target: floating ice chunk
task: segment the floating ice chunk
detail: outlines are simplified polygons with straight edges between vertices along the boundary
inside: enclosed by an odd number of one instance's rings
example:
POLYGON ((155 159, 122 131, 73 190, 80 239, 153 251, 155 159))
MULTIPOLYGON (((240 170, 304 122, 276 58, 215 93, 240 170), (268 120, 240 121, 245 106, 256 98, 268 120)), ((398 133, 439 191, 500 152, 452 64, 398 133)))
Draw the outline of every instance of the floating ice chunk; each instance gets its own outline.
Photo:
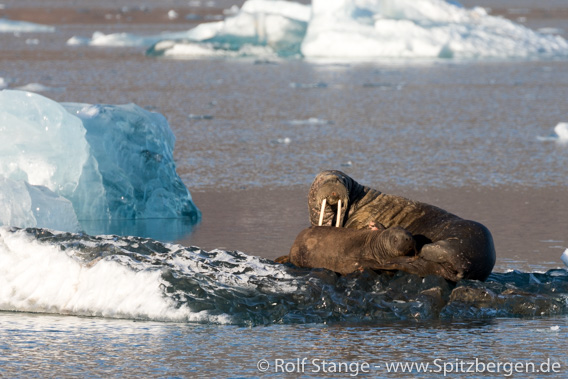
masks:
MULTIPOLYGON (((272 1, 264 0, 247 0, 240 10, 231 7, 232 13, 228 14, 224 21, 200 24, 195 28, 187 32, 186 41, 176 40, 164 50, 165 45, 154 46, 149 49, 147 55, 179 56, 184 57, 194 55, 195 43, 200 42, 209 44, 208 49, 212 56, 219 55, 219 50, 225 50, 239 52, 237 56, 261 54, 261 55, 274 54, 281 56, 293 56, 299 54, 302 40, 305 34, 310 15, 310 7, 299 3, 279 0, 272 1), (271 50, 270 54, 266 49, 255 49, 250 46, 265 47, 271 50), (189 44, 188 48, 183 48, 183 44, 189 44)), ((201 50, 201 54, 208 50, 201 50)))
POLYGON ((73 36, 67 40, 66 45, 71 46, 85 46, 89 45, 90 39, 85 37, 73 36))
POLYGON ((568 123, 564 122, 561 122, 556 125, 554 129, 555 134, 558 136, 559 140, 566 141, 568 141, 568 123))
POLYGON ((167 15, 168 17, 168 19, 173 20, 177 19, 179 16, 179 14, 174 10, 170 10, 167 15))
POLYGON ((291 138, 287 137, 282 138, 274 139, 270 141, 272 144, 283 145, 287 145, 291 143, 291 138))
POLYGON ((560 329, 561 328, 557 325, 550 327, 550 330, 553 331, 559 331, 560 329))
POLYGON ((193 203, 189 193, 176 173, 173 158, 174 137, 164 117, 160 114, 149 112, 133 104, 117 106, 110 105, 60 104, 39 95, 28 92, 4 90, 0 92, 0 128, 3 137, 0 141, 0 178, 4 179, 3 186, 5 190, 0 202, 0 209, 10 209, 9 219, 1 222, 16 226, 60 227, 64 230, 77 230, 71 214, 80 220, 103 220, 159 218, 183 218, 195 223, 200 219, 200 213, 193 203), (18 184, 23 196, 29 196, 30 202, 13 198, 18 184), (18 202, 25 206, 16 209, 18 202))
POLYGON ((537 140, 542 141, 554 141, 561 142, 563 143, 568 142, 568 123, 566 122, 560 122, 554 127, 554 131, 548 136, 539 136, 538 135, 537 140))
POLYGON ((568 249, 566 249, 561 256, 561 259, 563 263, 567 266, 568 266, 568 249))
POLYGON ((224 56, 228 55, 223 51, 217 51, 212 44, 205 44, 186 42, 179 43, 172 40, 165 40, 157 43, 147 51, 148 55, 182 58, 203 57, 224 56))
POLYGON ((44 85, 40 83, 30 83, 23 86, 17 87, 15 88, 16 90, 34 92, 60 92, 65 91, 65 88, 61 87, 51 87, 44 85))
POLYGON ((441 0, 372 0, 362 1, 340 0, 312 0, 312 17, 302 44, 301 51, 305 57, 390 58, 397 57, 439 57, 443 58, 524 57, 543 55, 562 56, 568 55, 568 42, 559 36, 543 35, 505 19, 491 16, 482 8, 464 9, 441 0))
POLYGON ((22 21, 14 21, 6 19, 0 19, 0 32, 55 32, 55 27, 28 22, 22 21))
POLYGON ((160 41, 170 39, 181 39, 188 38, 189 36, 188 32, 178 32, 164 33, 156 35, 145 36, 141 36, 129 33, 118 33, 106 34, 99 31, 95 31, 90 39, 82 37, 74 36, 67 41, 67 45, 72 46, 82 46, 86 45, 93 46, 122 47, 148 47, 160 41))
POLYGON ((188 119, 193 120, 211 120, 215 117, 212 115, 205 115, 189 114, 188 117, 188 119))
POLYGON ((315 117, 310 117, 309 119, 303 120, 293 120, 286 122, 287 124, 292 125, 329 125, 334 123, 332 122, 324 119, 320 119, 315 117))

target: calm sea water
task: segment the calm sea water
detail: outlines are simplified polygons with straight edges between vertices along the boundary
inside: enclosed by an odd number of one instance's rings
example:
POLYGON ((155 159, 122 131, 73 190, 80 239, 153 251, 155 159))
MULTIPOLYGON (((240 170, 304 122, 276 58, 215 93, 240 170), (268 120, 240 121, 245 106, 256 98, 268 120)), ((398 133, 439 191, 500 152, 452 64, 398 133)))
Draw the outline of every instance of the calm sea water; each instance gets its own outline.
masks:
POLYGON ((32 377, 105 377, 114 376, 137 377, 236 377, 281 376, 346 377, 354 376, 375 377, 437 377, 447 373, 447 377, 565 377, 567 362, 562 348, 568 333, 566 318, 526 319, 502 319, 487 321, 416 323, 397 322, 368 326, 331 326, 315 324, 250 328, 227 326, 143 322, 48 315, 14 314, 5 313, 0 318, 1 373, 7 376, 32 377), (389 365, 398 362, 429 364, 425 372, 389 372, 389 365), (470 362, 478 363, 477 374, 475 367, 468 373, 470 362), (257 366, 259 362, 269 369, 261 372, 257 366), (511 374, 510 363, 520 364, 511 374), (502 364, 499 372, 489 364, 502 364), (484 373, 481 364, 487 365, 484 373))
MULTIPOLYGON (((197 204, 211 220, 201 237, 186 236, 185 242, 233 248, 247 235, 256 234, 260 223, 271 230, 299 228, 305 221, 301 212, 287 214, 282 210, 298 202, 287 197, 299 197, 320 169, 339 168, 365 184, 415 193, 443 207, 449 207, 493 226, 498 249, 497 271, 517 268, 528 271, 560 267, 559 254, 567 247, 568 213, 568 146, 537 138, 549 135, 556 124, 567 120, 568 65, 563 61, 338 63, 290 61, 167 60, 144 57, 142 49, 69 47, 64 42, 74 35, 89 36, 95 31, 152 34, 166 30, 185 30, 188 24, 68 24, 62 23, 53 34, 0 35, 0 75, 10 81, 11 88, 37 82, 52 89, 41 93, 57 101, 116 104, 133 102, 166 115, 175 134, 178 172, 191 192, 230 194, 221 200, 226 213, 211 212, 214 200, 197 204), (247 204, 266 189, 278 197, 257 199, 262 204, 278 203, 274 211, 239 214, 235 209, 252 209, 247 204), (484 209, 486 193, 501 200, 484 209), (39 43, 25 43, 30 37, 39 43)), ((245 377, 282 374, 345 377, 356 372, 333 373, 334 364, 369 363, 369 375, 403 377, 441 375, 445 363, 452 377, 506 376, 508 366, 497 373, 456 373, 458 364, 478 360, 484 363, 532 363, 542 371, 558 369, 550 374, 515 373, 514 377, 565 377, 568 366, 563 349, 568 331, 567 317, 477 320, 473 321, 385 322, 378 325, 341 325, 310 324, 251 327, 185 324, 3 312, 0 316, 0 375, 25 377, 116 376, 197 377, 245 377), (386 364, 398 362, 430 363, 431 373, 388 374, 386 364), (312 359, 328 361, 327 373, 312 359)), ((275 256, 289 245, 288 238, 263 245, 264 256, 275 256)), ((57 0, 40 5, 85 8, 88 2, 57 0)), ((129 0, 96 5, 112 9, 139 4, 129 0)), ((7 2, 6 6, 38 7, 39 1, 7 2)), ((512 2, 486 1, 483 5, 513 7, 512 2)), ((553 26, 567 30, 566 19, 558 18, 553 26)), ((231 2, 216 2, 218 9, 227 8, 231 2)), ((523 2, 522 7, 535 7, 536 2, 523 2)), ((186 1, 163 5, 185 6, 186 1)), ((528 23, 546 24, 529 18, 528 23)), ((245 252, 259 254, 253 247, 245 252)))

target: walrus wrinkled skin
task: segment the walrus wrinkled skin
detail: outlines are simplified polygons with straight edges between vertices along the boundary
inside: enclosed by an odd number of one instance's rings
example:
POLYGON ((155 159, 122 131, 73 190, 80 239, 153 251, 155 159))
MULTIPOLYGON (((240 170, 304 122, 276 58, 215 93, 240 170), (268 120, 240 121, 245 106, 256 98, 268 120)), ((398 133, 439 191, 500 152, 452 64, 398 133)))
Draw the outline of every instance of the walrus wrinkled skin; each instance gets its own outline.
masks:
POLYGON ((461 279, 485 280, 490 274, 495 264, 495 252, 493 240, 490 231, 480 223, 463 219, 440 208, 394 195, 386 194, 374 189, 361 185, 341 171, 324 171, 317 175, 311 186, 308 198, 310 221, 312 225, 318 225, 322 201, 326 199, 322 225, 334 225, 339 211, 340 225, 346 228, 367 229, 370 223, 380 224, 387 228, 398 225, 411 233, 416 241, 419 254, 415 257, 402 256, 392 258, 379 268, 385 270, 400 270, 423 276, 434 274, 456 282, 461 279), (341 210, 337 209, 338 200, 341 200, 341 210))
POLYGON ((385 230, 374 230, 368 229, 362 230, 322 226, 313 226, 300 232, 291 248, 289 255, 289 262, 299 267, 312 268, 325 268, 344 275, 363 269, 378 269, 388 258, 404 256, 415 253, 415 242, 411 234, 400 227, 392 227, 385 230))

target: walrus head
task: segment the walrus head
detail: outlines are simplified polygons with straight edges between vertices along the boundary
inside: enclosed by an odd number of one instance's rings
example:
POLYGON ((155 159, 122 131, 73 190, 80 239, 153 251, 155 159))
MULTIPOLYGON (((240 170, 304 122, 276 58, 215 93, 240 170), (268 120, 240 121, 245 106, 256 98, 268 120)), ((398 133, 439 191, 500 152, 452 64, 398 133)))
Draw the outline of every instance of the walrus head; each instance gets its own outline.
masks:
POLYGON ((318 188, 315 194, 316 202, 319 206, 319 215, 318 224, 319 226, 326 225, 339 227, 343 225, 344 216, 349 204, 349 199, 346 187, 340 181, 328 181, 318 188))
POLYGON ((319 173, 314 180, 310 188, 308 196, 308 205, 311 225, 339 226, 344 227, 349 217, 350 209, 361 197, 365 196, 366 191, 365 187, 360 185, 351 178, 340 171, 334 170, 327 170, 319 173))
POLYGON ((385 229, 380 235, 378 241, 378 249, 374 249, 374 254, 376 259, 380 260, 393 257, 411 255, 416 254, 416 242, 412 234, 402 227, 396 226, 385 229))

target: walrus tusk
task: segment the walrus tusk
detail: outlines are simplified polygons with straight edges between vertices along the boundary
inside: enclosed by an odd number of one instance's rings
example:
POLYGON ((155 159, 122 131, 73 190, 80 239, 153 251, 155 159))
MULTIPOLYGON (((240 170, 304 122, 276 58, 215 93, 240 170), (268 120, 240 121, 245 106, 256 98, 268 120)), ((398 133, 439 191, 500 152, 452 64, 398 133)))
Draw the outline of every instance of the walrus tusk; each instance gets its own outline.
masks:
POLYGON ((337 214, 336 227, 340 227, 341 209, 342 202, 339 198, 338 203, 337 214))
POLYGON ((326 198, 324 198, 322 202, 320 214, 318 226, 322 226, 323 222, 324 213, 326 202, 326 198))

